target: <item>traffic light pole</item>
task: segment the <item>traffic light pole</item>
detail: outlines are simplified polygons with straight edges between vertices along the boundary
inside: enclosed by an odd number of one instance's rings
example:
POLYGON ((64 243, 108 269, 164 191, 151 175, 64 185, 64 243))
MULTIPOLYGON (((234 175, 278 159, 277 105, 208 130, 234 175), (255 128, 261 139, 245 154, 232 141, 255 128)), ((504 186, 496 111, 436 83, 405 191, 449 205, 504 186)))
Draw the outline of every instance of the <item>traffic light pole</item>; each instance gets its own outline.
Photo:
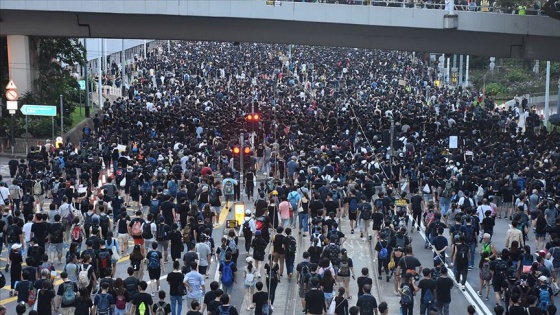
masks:
POLYGON ((394 154, 394 130, 395 126, 393 117, 391 117, 390 135, 390 161, 392 162, 394 154))
MULTIPOLYGON (((254 141, 254 123, 252 123, 251 126, 251 146, 252 150, 255 150, 254 141)), ((254 108, 254 102, 253 100, 251 107, 251 113, 253 116, 253 118, 255 113, 254 108)))
POLYGON ((244 135, 243 130, 240 135, 240 152, 239 156, 240 160, 240 181, 239 185, 242 185, 243 180, 244 168, 244 164, 243 157, 244 153, 243 151, 244 135))

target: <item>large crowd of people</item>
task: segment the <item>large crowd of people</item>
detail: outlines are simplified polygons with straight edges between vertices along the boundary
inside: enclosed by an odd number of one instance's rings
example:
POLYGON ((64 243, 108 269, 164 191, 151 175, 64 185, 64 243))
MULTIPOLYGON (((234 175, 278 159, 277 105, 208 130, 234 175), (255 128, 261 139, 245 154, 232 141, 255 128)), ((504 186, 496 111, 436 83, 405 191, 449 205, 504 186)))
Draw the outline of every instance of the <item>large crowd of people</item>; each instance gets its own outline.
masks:
POLYGON ((28 154, 27 159, 9 161, 11 183, 0 179, 1 229, 7 246, 11 291, 19 303, 15 312, 22 314, 33 308, 39 313, 86 314, 183 314, 183 299, 189 314, 238 314, 237 308, 229 303, 234 284, 242 281, 245 291, 243 306, 257 315, 272 313, 277 285, 284 278, 298 284, 302 310, 308 314, 389 314, 388 306, 372 295, 374 270, 356 270, 344 242, 350 234, 359 234, 376 253, 378 281, 393 281, 401 306, 391 305, 391 313, 412 314, 416 298, 422 314, 449 314, 450 290, 456 285, 464 291, 467 272, 476 268, 480 275, 479 296, 496 301, 495 314, 555 314, 554 297, 559 292, 560 250, 559 184, 560 136, 541 127, 541 120, 524 98, 508 108, 498 109, 492 99, 472 89, 434 84, 441 76, 427 54, 340 48, 198 42, 173 42, 170 50, 158 46, 146 56, 137 56, 128 71, 128 95, 104 106, 93 118, 93 127, 85 127, 79 143, 66 142, 57 148, 49 142, 28 154), (238 226, 227 227, 223 236, 214 232, 222 211, 230 211, 239 199, 255 203, 238 226), (434 251, 435 262, 420 262, 414 255, 409 234, 422 230, 427 234, 426 247, 434 251), (492 242, 494 220, 512 221, 505 245, 492 242), (242 165, 232 147, 251 148, 242 165), (207 280, 213 263, 221 281, 207 280), (299 248, 297 239, 310 238, 310 248, 299 248), (354 304, 350 292, 355 280, 359 288, 354 304), (127 278, 115 277, 118 268, 126 269, 127 278), (169 282, 170 291, 160 290, 160 280, 169 282), (250 113, 259 113, 259 120, 247 121, 250 113), (116 262, 128 256, 129 266, 116 262), (54 280, 63 279, 55 292, 54 280), (533 248, 527 239, 537 240, 533 248))

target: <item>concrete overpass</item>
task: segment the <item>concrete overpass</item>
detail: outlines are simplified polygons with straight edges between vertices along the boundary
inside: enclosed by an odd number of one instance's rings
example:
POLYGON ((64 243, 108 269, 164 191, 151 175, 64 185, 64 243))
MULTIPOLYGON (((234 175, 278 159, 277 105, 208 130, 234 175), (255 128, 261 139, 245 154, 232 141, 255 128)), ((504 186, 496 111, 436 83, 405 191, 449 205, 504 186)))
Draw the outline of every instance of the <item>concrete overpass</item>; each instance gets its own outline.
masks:
MULTIPOLYGON (((53 36, 142 39, 146 38, 299 44, 422 51, 547 60, 560 59, 560 22, 544 16, 522 16, 506 14, 458 11, 455 16, 448 16, 445 11, 428 9, 284 2, 279 6, 270 6, 263 0, 99 0, 0 0, 0 35, 53 36)), ((14 40, 15 49, 26 49, 19 41, 14 40)))

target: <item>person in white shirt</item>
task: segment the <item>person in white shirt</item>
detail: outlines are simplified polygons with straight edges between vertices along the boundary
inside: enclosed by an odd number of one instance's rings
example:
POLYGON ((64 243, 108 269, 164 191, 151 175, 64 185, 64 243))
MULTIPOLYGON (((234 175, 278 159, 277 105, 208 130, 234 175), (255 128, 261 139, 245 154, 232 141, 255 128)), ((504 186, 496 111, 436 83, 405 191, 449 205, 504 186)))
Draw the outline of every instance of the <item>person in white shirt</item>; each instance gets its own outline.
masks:
POLYGON ((488 210, 492 211, 492 207, 489 204, 488 200, 485 198, 484 198, 479 206, 478 205, 477 211, 478 217, 482 219, 485 218, 485 214, 487 210, 488 210))
POLYGON ((9 196, 10 196, 9 190, 6 186, 6 183, 4 182, 0 182, 0 206, 3 206, 8 205, 3 201, 5 200, 9 200, 9 196))
POLYGON ((30 218, 28 218, 28 221, 24 224, 23 229, 24 236, 24 240, 26 244, 26 248, 27 248, 31 240, 31 231, 33 224, 33 215, 30 215, 30 218))
POLYGON ((245 215, 238 232, 238 235, 243 235, 245 239, 245 247, 247 254, 248 254, 251 247, 252 239, 256 231, 256 223, 254 218, 252 218, 252 211, 250 210, 246 210, 245 215))

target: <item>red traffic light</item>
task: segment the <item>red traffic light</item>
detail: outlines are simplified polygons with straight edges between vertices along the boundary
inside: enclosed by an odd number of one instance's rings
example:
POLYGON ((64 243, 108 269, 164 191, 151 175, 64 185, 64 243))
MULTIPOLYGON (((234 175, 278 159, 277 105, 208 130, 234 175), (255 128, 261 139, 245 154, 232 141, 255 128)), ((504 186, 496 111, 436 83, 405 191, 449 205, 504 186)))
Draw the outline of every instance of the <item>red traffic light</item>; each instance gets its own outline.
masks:
POLYGON ((253 114, 253 119, 254 121, 258 121, 260 118, 259 114, 253 114))
POLYGON ((234 155, 239 155, 241 150, 240 149, 238 146, 236 146, 232 148, 232 151, 234 155))
POLYGON ((245 147, 244 147, 243 151, 245 155, 247 155, 251 154, 251 148, 247 146, 245 147))

